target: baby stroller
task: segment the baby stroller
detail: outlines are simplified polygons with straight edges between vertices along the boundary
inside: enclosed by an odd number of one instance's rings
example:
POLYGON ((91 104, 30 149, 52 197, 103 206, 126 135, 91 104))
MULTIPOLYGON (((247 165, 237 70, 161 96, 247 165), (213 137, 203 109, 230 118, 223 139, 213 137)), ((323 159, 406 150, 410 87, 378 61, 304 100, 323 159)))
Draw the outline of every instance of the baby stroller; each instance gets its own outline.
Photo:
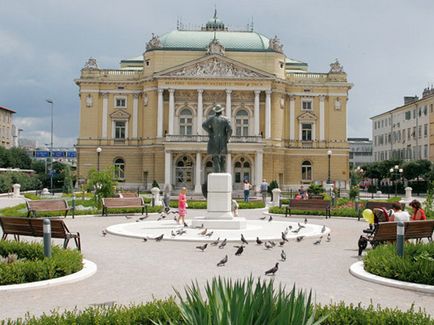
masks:
POLYGON ((381 222, 386 222, 390 221, 390 217, 393 212, 392 210, 388 211, 384 208, 375 208, 373 209, 374 219, 374 225, 370 224, 368 229, 363 230, 363 231, 366 235, 365 236, 361 235, 358 241, 359 255, 360 257, 364 249, 366 249, 368 243, 370 243, 374 247, 372 242, 371 241, 377 225, 381 222))

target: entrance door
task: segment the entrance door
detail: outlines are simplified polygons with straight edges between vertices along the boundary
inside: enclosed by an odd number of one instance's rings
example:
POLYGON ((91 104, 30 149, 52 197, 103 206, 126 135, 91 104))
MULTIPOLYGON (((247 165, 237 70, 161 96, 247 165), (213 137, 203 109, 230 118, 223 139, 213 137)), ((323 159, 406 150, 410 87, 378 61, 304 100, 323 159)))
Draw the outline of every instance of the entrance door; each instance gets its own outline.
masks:
POLYGON ((193 187, 193 164, 192 159, 188 156, 182 156, 177 160, 175 168, 175 187, 178 188, 187 187, 185 188, 192 189, 193 187))
POLYGON ((251 175, 251 166, 249 162, 244 158, 241 158, 235 162, 234 167, 234 189, 243 189, 243 183, 246 178, 249 182, 252 182, 251 175))

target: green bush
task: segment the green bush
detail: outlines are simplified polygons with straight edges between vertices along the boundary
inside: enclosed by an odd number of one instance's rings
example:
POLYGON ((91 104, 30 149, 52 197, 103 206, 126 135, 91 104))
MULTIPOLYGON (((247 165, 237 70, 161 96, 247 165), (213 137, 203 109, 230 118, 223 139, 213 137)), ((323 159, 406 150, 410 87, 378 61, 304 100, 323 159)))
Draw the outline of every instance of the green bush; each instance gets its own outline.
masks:
POLYGON ((11 254, 16 254, 19 260, 10 264, 0 263, 0 285, 14 284, 38 281, 55 278, 74 273, 82 269, 82 254, 77 250, 66 250, 56 246, 52 246, 52 257, 48 259, 44 257, 43 250, 43 245, 38 243, 31 243, 12 241, 0 241, 0 256, 5 257, 11 254))
POLYGON ((358 185, 353 185, 355 186, 351 186, 349 194, 349 198, 352 199, 354 199, 359 195, 360 189, 358 185))
POLYGON ((395 245, 382 245, 373 250, 368 251, 364 259, 365 271, 384 277, 409 282, 419 283, 423 284, 434 285, 434 242, 426 244, 422 243, 414 244, 410 243, 406 243, 404 247, 404 257, 400 257, 396 255, 396 249, 395 245))
POLYGON ((338 198, 336 202, 336 204, 338 207, 341 206, 346 205, 349 201, 350 203, 350 199, 348 198, 338 198))
POLYGON ((248 202, 241 201, 237 201, 239 205, 239 209, 255 209, 264 208, 265 206, 265 205, 262 200, 252 200, 248 202))
POLYGON ((311 195, 319 195, 325 192, 325 191, 322 185, 320 184, 311 183, 307 190, 310 196, 311 195))
POLYGON ((402 324, 423 325, 434 324, 434 320, 424 311, 415 311, 413 307, 406 311, 402 311, 398 309, 375 307, 371 304, 366 307, 362 307, 361 304, 355 305, 351 304, 346 306, 342 301, 341 303, 322 306, 323 305, 318 305, 316 311, 316 318, 327 316, 323 324, 328 325, 345 325, 350 324, 354 325, 377 324, 402 324))
POLYGON ((273 199, 272 194, 272 190, 279 187, 278 182, 277 184, 277 180, 272 180, 269 185, 267 190, 270 196, 271 196, 271 200, 273 199))

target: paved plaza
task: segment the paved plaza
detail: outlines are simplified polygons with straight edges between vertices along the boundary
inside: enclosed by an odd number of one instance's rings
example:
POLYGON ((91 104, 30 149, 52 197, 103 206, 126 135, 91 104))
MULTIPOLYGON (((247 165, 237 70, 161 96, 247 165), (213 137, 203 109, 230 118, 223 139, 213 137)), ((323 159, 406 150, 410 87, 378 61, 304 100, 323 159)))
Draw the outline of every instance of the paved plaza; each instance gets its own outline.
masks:
MULTIPOLYGON (((69 216, 66 221, 70 231, 80 231, 82 239, 82 251, 85 258, 96 263, 98 268, 97 274, 80 282, 55 287, 16 292, 0 292, 0 314, 2 319, 22 317, 26 312, 37 315, 56 309, 84 308, 90 305, 107 304, 125 304, 146 302, 156 298, 164 298, 174 294, 173 287, 179 290, 196 279, 201 285, 214 276, 220 276, 241 279, 250 275, 264 277, 264 272, 273 266, 280 258, 281 248, 277 246, 268 250, 254 242, 249 243, 241 256, 235 256, 234 242, 229 242, 223 250, 211 245, 203 252, 195 249, 199 242, 163 241, 159 242, 113 235, 102 236, 101 231, 109 226, 124 223, 135 222, 135 218, 127 219, 123 216, 96 217, 80 216, 73 219, 69 216), (227 254, 229 259, 225 267, 217 267, 216 264, 227 254)), ((331 242, 324 240, 318 245, 313 244, 317 238, 305 238, 301 242, 291 239, 283 248, 288 256, 286 262, 280 262, 279 270, 273 279, 291 289, 295 282, 297 288, 312 289, 317 302, 325 304, 342 301, 348 303, 379 304, 383 307, 396 307, 406 310, 413 304, 434 315, 434 295, 426 294, 383 286, 357 279, 349 273, 349 266, 360 259, 357 255, 357 238, 366 226, 366 222, 345 218, 337 218, 325 219, 316 217, 308 218, 308 222, 330 228, 331 242)), ((240 210, 240 216, 258 221, 265 210, 240 210)), ((204 210, 189 210, 188 218, 204 214, 204 210)), ((274 217, 274 221, 289 221, 283 217, 274 217)), ((304 218, 294 218, 290 221, 303 222, 304 218)), ((147 220, 156 220, 158 215, 151 215, 147 220)))

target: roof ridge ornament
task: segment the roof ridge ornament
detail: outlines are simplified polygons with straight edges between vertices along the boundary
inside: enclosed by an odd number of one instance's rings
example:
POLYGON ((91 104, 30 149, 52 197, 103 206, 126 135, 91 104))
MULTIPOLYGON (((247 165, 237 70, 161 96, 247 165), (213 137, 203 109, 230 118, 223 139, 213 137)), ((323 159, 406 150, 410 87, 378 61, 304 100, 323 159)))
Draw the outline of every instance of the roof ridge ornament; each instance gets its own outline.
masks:
POLYGON ((162 46, 159 36, 152 33, 152 36, 150 40, 146 44, 146 50, 156 49, 157 48, 161 48, 162 46))
POLYGON ((269 49, 271 49, 276 52, 281 53, 283 53, 283 44, 281 44, 280 39, 279 40, 276 34, 274 37, 274 38, 269 39, 269 49))
POLYGON ((223 45, 218 41, 219 40, 215 38, 209 43, 207 51, 208 56, 209 55, 213 55, 213 54, 225 56, 225 49, 223 45))
POLYGON ((339 62, 337 58, 336 57, 335 62, 334 62, 330 64, 330 69, 329 73, 345 73, 343 69, 343 67, 339 62))
POLYGON ((85 64, 83 69, 92 70, 100 69, 99 68, 97 64, 97 62, 95 58, 90 57, 86 63, 85 64))

